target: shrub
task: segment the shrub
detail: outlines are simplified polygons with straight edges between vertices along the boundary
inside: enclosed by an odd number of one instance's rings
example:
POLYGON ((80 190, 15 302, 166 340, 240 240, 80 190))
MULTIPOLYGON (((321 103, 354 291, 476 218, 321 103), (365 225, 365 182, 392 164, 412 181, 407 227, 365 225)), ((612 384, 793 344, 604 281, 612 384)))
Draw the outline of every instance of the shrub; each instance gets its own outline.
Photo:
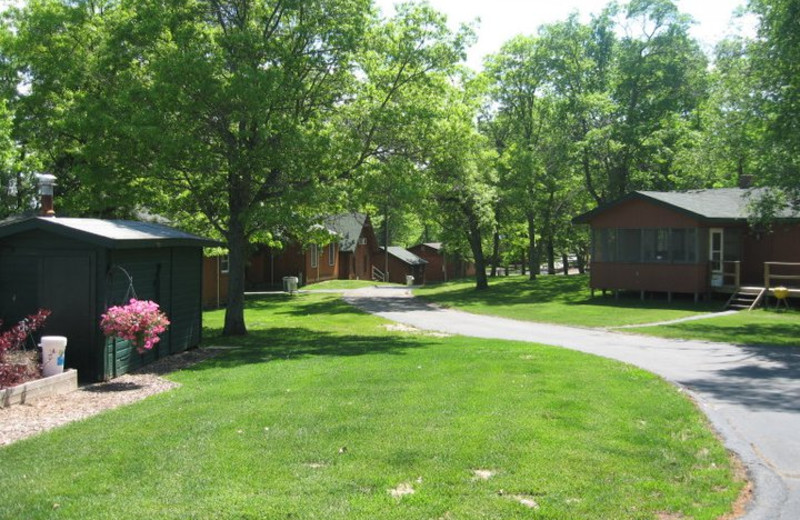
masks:
MULTIPOLYGON (((40 367, 36 366, 32 371, 28 365, 12 363, 8 356, 15 352, 24 350, 25 343, 33 332, 41 328, 51 311, 44 309, 39 309, 36 314, 30 315, 5 332, 0 333, 0 388, 5 388, 19 384, 29 380, 38 378, 40 374, 40 367)), ((0 320, 0 327, 2 327, 2 320, 0 320)))

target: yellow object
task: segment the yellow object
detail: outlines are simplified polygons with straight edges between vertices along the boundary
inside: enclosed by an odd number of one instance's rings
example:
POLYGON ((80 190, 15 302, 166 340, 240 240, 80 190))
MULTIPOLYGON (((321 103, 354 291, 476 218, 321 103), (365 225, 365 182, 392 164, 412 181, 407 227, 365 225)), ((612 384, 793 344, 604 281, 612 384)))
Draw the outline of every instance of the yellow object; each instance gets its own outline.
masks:
POLYGON ((785 287, 779 286, 780 287, 775 287, 773 290, 773 294, 775 298, 782 300, 787 298, 789 294, 789 290, 785 287))

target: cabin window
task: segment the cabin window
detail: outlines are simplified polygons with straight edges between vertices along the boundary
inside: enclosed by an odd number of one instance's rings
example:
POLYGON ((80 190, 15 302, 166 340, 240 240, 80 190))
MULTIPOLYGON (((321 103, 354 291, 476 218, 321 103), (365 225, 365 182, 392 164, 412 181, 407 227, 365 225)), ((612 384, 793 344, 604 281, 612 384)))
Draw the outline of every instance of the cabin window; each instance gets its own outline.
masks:
POLYGON ((618 229, 609 228, 593 230, 593 257, 595 262, 669 263, 697 263, 698 241, 697 229, 692 228, 656 228, 634 229, 618 229))
POLYGON ((669 242, 670 230, 666 228, 656 228, 654 229, 644 229, 642 232, 642 261, 646 263, 670 262, 670 249, 669 242))
POLYGON ((318 247, 315 243, 310 246, 311 268, 317 268, 318 266, 319 254, 318 247))
POLYGON ((329 251, 327 252, 329 253, 328 264, 330 266, 335 266, 336 252, 336 247, 335 243, 331 243, 328 247, 329 251))
POLYGON ((695 263, 697 259, 697 249, 696 230, 692 228, 678 229, 671 229, 671 253, 672 261, 678 263, 695 263))
POLYGON ((616 229, 596 229, 593 234, 593 257, 595 261, 602 262, 612 262, 616 260, 616 229))
POLYGON ((220 272, 221 274, 225 274, 229 272, 229 255, 223 255, 219 257, 219 266, 220 272))
POLYGON ((620 229, 618 232, 618 259, 622 262, 641 262, 642 253, 642 229, 620 229))

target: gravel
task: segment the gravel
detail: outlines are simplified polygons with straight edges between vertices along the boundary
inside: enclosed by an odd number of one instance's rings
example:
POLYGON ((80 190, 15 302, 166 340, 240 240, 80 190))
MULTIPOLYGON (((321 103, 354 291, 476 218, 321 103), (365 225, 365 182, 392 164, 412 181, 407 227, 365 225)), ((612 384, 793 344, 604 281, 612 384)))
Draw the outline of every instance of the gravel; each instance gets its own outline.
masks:
POLYGON ((220 349, 211 347, 194 349, 164 358, 130 373, 109 381, 79 387, 76 391, 40 399, 32 403, 16 405, 0 409, 0 447, 68 423, 86 418, 107 410, 138 401, 152 395, 170 390, 181 385, 160 376, 194 365, 219 353, 220 349))

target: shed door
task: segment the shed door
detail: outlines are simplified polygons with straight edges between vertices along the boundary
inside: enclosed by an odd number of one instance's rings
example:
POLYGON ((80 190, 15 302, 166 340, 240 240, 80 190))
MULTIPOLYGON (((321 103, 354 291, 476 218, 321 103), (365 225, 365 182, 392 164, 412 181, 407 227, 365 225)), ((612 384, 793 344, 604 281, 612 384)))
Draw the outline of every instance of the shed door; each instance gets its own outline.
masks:
POLYGON ((91 255, 78 255, 43 257, 40 266, 39 301, 41 306, 52 311, 42 331, 42 335, 62 335, 68 338, 65 361, 66 367, 78 369, 81 379, 94 379, 101 376, 101 358, 94 347, 94 329, 99 318, 95 313, 93 297, 94 291, 94 282, 91 255))

